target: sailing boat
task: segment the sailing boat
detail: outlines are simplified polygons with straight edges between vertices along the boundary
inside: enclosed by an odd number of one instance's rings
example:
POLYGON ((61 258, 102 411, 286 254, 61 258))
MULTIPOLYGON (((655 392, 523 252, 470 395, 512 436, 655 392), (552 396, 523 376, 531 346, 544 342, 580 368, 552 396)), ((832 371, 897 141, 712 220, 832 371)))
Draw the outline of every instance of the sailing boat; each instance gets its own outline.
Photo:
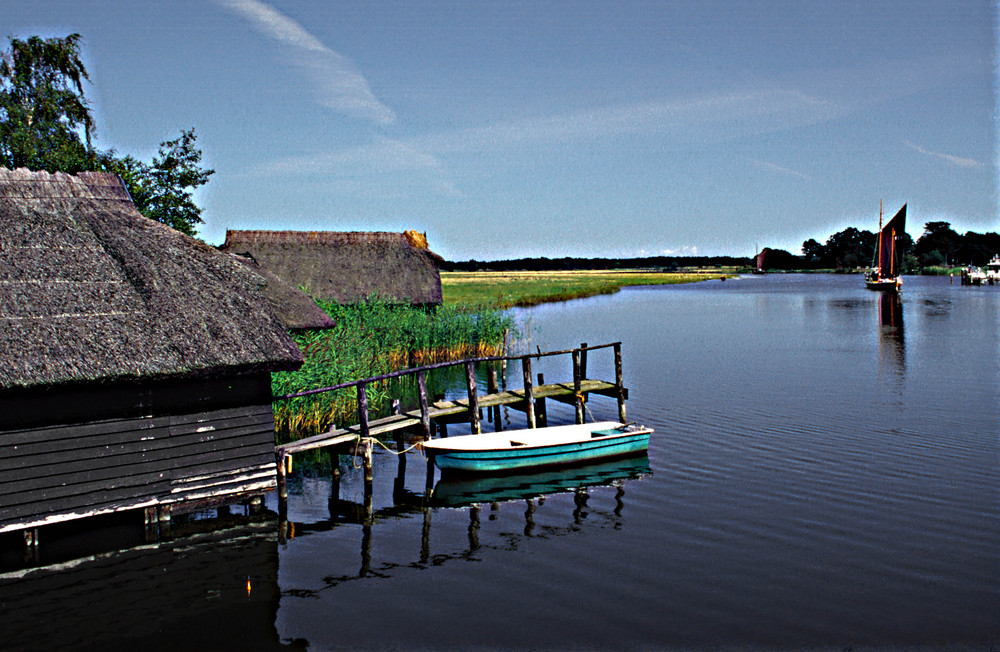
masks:
POLYGON ((904 232, 906 213, 906 203, 883 227, 881 204, 880 205, 880 221, 878 239, 872 269, 865 274, 866 287, 870 289, 897 292, 900 288, 902 283, 900 267, 901 257, 897 247, 897 242, 904 232))
POLYGON ((753 271, 754 274, 765 274, 766 272, 764 266, 765 253, 769 250, 765 247, 765 248, 757 253, 755 257, 756 267, 753 271))

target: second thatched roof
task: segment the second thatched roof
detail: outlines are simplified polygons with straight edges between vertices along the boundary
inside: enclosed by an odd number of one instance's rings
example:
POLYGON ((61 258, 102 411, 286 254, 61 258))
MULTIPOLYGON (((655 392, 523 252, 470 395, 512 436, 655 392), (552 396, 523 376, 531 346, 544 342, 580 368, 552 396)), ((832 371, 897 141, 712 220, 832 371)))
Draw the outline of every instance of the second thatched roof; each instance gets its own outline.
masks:
POLYGON ((139 214, 120 179, 110 174, 86 172, 76 176, 0 168, 0 361, 0 389, 52 386, 69 383, 109 382, 238 374, 298 368, 303 356, 278 319, 270 312, 261 292, 265 282, 246 267, 209 246, 139 214))
POLYGON ((414 231, 402 233, 263 231, 229 230, 222 250, 238 254, 250 255, 262 268, 315 298, 345 304, 358 303, 375 296, 422 305, 441 304, 440 257, 428 250, 425 236, 414 231))

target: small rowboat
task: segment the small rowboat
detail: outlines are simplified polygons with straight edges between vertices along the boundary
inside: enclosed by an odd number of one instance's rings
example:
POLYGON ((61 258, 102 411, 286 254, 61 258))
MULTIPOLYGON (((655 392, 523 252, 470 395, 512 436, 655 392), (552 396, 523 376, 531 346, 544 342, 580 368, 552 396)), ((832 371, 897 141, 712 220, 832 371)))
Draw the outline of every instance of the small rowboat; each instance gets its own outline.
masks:
POLYGON ((626 425, 618 422, 603 422, 460 436, 434 440, 423 444, 423 450, 443 472, 484 473, 510 472, 533 468, 580 463, 637 454, 647 451, 651 429, 633 424, 626 425))

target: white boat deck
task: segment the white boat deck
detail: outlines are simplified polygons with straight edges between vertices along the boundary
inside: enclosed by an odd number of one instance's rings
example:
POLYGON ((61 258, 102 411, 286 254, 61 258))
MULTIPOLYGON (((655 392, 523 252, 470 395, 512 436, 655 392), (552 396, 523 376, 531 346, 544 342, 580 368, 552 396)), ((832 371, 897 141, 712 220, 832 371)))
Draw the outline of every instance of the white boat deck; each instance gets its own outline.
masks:
POLYGON ((423 444, 425 450, 437 452, 486 450, 518 446, 537 447, 550 446, 590 440, 594 431, 618 428, 622 426, 621 422, 611 421, 584 424, 576 424, 533 429, 516 430, 479 434, 464 435, 434 440, 423 444))

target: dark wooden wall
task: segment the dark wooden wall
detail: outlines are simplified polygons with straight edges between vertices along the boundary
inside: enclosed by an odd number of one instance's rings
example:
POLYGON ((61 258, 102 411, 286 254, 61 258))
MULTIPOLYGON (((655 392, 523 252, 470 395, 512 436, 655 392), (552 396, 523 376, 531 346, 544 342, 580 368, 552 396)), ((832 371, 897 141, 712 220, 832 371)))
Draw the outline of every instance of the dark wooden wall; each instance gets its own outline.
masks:
POLYGON ((274 436, 269 373, 223 378, 107 386, 91 386, 55 391, 0 394, 0 532, 118 510, 267 491, 275 487, 274 436))

